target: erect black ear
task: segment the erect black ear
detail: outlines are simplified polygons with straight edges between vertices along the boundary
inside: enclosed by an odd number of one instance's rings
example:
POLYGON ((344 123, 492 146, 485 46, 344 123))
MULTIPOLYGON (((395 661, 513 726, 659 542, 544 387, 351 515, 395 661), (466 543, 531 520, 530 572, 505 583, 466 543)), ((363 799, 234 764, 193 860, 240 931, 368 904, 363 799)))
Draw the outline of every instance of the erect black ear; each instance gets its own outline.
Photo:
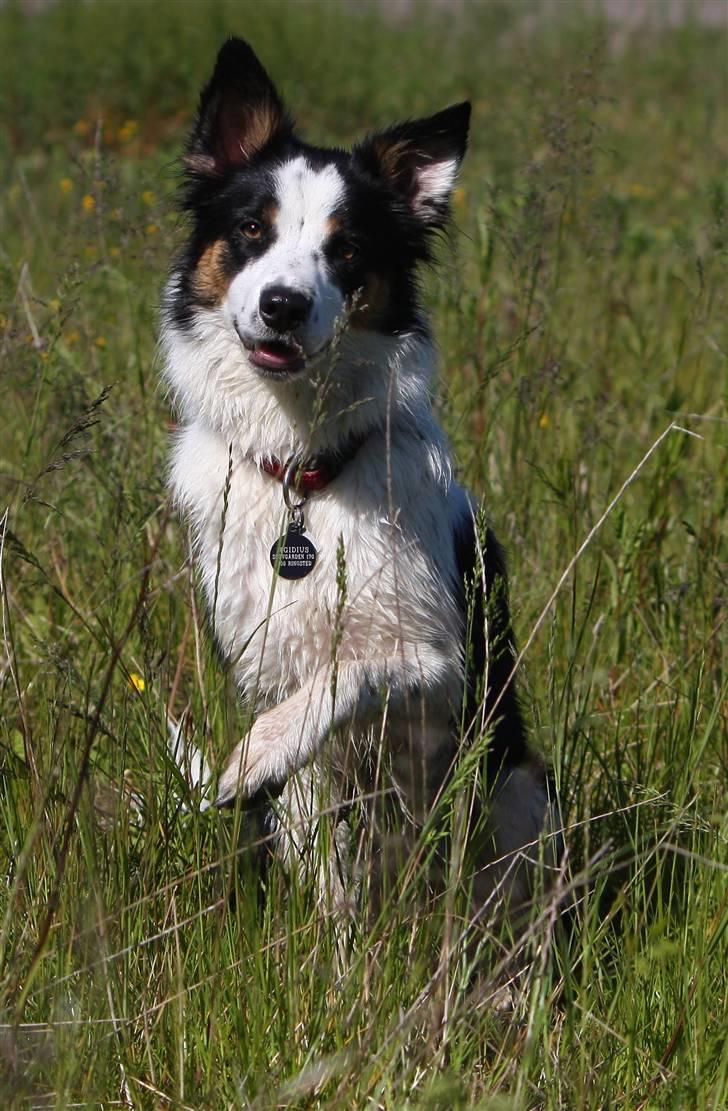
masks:
POLYGON ((471 107, 469 102, 462 102, 427 118, 405 122, 370 137, 354 149, 354 159, 368 173, 386 179, 409 203, 413 211, 430 227, 441 226, 446 219, 450 195, 466 150, 471 107))
POLYGON ((292 131, 292 123, 271 80, 250 46, 241 39, 230 38, 220 50, 212 78, 202 91, 196 120, 184 157, 185 166, 195 174, 220 174, 229 166, 245 163, 277 135, 292 131))

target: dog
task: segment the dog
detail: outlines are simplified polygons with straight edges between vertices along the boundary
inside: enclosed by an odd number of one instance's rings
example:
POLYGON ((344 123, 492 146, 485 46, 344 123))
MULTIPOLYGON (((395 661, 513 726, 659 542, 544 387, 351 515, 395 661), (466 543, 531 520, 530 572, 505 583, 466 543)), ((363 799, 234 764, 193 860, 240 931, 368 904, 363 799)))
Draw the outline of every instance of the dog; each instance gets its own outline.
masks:
POLYGON ((503 553, 473 497, 454 480, 451 454, 429 399, 438 359, 418 288, 418 270, 432 260, 433 242, 448 222, 451 195, 467 145, 470 105, 464 102, 370 135, 349 150, 316 148, 302 140, 270 77, 248 44, 233 37, 221 48, 184 153, 183 207, 190 219, 189 240, 173 265, 164 295, 161 340, 165 377, 181 422, 172 449, 171 488, 193 532, 196 560, 214 637, 256 719, 219 776, 217 806, 265 803, 277 809, 279 851, 300 860, 324 812, 332 819, 324 885, 334 901, 346 900, 361 878, 367 852, 382 870, 387 842, 408 853, 452 784, 463 755, 478 743, 487 791, 476 785, 468 805, 472 896, 480 905, 500 891, 506 904, 520 906, 529 898, 540 836, 549 825, 550 803, 545 770, 530 750, 513 678, 515 654, 509 618, 503 553), (351 846, 353 804, 365 810, 358 846, 351 846))

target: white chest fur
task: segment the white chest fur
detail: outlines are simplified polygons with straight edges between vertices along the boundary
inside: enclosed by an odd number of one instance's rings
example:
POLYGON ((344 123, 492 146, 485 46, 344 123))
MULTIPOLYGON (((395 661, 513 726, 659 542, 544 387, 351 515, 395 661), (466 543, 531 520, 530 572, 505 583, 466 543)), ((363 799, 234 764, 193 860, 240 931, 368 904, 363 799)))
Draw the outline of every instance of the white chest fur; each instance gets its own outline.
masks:
POLYGON ((314 569, 307 577, 290 582, 274 575, 269 556, 271 545, 286 527, 281 485, 227 445, 221 436, 194 422, 181 431, 174 452, 172 481, 176 495, 192 521, 203 587, 214 629, 225 655, 234 662, 237 683, 258 703, 270 704, 293 692, 332 658, 334 630, 338 630, 337 651, 341 659, 362 662, 402 658, 416 681, 443 680, 456 691, 460 669, 461 620, 451 598, 455 575, 452 535, 452 511, 462 511, 462 492, 437 482, 424 458, 412 458, 413 443, 404 443, 387 457, 385 441, 373 435, 330 487, 312 496, 306 507, 306 528, 319 553, 314 569), (341 575, 337 584, 337 546, 343 544, 346 596, 342 607, 341 575), (451 661, 451 675, 442 676, 442 655, 451 661), (437 659, 437 677, 431 672, 437 659))

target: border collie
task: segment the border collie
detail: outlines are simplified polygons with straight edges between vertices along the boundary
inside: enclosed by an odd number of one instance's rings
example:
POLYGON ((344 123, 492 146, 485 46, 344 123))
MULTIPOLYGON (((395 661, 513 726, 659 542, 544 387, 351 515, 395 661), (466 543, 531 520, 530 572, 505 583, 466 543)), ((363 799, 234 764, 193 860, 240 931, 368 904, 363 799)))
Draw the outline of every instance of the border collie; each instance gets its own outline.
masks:
POLYGON ((450 783, 463 753, 477 740, 484 774, 467 805, 474 855, 470 882, 479 905, 499 890, 511 906, 527 899, 532 860, 549 812, 545 771, 529 750, 512 677, 514 653, 507 606, 503 554, 471 495, 454 481, 451 455, 429 400, 437 356, 418 292, 418 267, 430 260, 433 238, 447 223, 451 192, 466 148, 470 106, 467 102, 369 136, 351 150, 317 148, 302 141, 270 78, 247 43, 232 38, 221 49, 184 154, 184 203, 192 231, 165 288, 162 335, 165 375, 181 420, 173 448, 172 489, 192 527, 201 582, 215 638, 256 718, 219 778, 217 805, 263 800, 277 812, 282 853, 299 857, 327 814, 331 833, 324 870, 340 900, 360 881, 366 860, 381 859, 387 844, 411 847, 450 783), (353 806, 364 807, 366 822, 352 821, 353 806))

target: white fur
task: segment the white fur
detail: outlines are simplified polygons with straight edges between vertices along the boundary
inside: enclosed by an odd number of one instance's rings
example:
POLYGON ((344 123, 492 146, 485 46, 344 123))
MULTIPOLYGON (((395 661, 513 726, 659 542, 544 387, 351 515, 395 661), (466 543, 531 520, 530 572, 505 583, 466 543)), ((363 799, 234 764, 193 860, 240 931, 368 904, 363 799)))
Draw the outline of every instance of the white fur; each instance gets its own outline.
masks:
POLYGON ((262 256, 245 267, 231 283, 223 306, 226 318, 244 338, 258 338, 267 331, 259 313, 260 295, 266 287, 278 284, 308 295, 314 300, 311 315, 297 334, 297 339, 308 353, 317 352, 332 334, 335 320, 343 313, 344 303, 341 291, 328 272, 324 254, 324 245, 330 234, 329 219, 344 198, 344 182, 334 166, 328 165, 319 170, 313 169, 302 156, 283 164, 276 172, 274 191, 279 206, 275 221, 276 241, 262 256))
MULTIPOLYGON (((200 749, 186 737, 184 716, 178 722, 170 717, 167 718, 168 734, 168 751, 179 769, 183 780, 191 793, 198 792, 201 796, 199 800, 199 808, 202 813, 212 805, 206 796, 212 777, 212 772, 200 749)), ((183 802, 183 809, 188 810, 187 804, 183 802)))
POLYGON ((417 182, 415 197, 415 210, 419 212, 425 211, 432 202, 441 203, 448 199, 458 174, 459 164, 458 158, 433 162, 419 169, 416 176, 417 182))
MULTIPOLYGON (((442 446, 423 440, 407 420, 388 444, 385 431, 374 431, 334 484, 312 497, 306 507, 306 525, 319 553, 315 568, 306 578, 293 582, 273 578, 268 551, 286 525, 281 486, 259 469, 246 455, 264 455, 269 450, 265 441, 251 436, 265 421, 241 431, 242 445, 197 420, 179 432, 173 455, 172 486, 194 525, 204 588, 222 650, 235 660, 239 684, 252 695, 257 682, 266 699, 275 702, 294 691, 330 662, 331 627, 337 603, 336 550, 340 538, 345 552, 348 601, 339 656, 343 661, 353 654, 381 675, 386 660, 399 659, 399 668, 423 670, 420 677, 433 682, 438 665, 413 664, 414 655, 429 662, 437 650, 426 642, 447 646, 447 673, 458 672, 460 658, 452 658, 452 645, 459 644, 461 630, 450 599, 455 578, 452 532, 455 516, 463 511, 462 495, 447 481, 448 461, 442 446), (227 527, 221 532, 224 491, 228 484, 227 527)), ((286 430, 287 443, 295 444, 295 429, 286 430)))
MULTIPOLYGON (((333 447, 372 428, 384 428, 393 393, 397 409, 410 414, 414 426, 422 427, 429 454, 444 478, 448 477, 450 464, 441 433, 434 422, 427 397, 427 387, 434 373, 434 353, 430 344, 416 337, 390 338, 373 334, 344 332, 337 350, 311 363, 305 373, 285 383, 262 378, 250 364, 246 351, 222 308, 198 310, 191 333, 186 335, 168 324, 163 331, 164 372, 183 420, 217 431, 227 443, 234 442, 243 455, 252 454, 259 459, 272 453, 283 459, 295 453, 307 454, 333 447)), ((167 291, 172 297, 177 279, 173 274, 167 291)))

